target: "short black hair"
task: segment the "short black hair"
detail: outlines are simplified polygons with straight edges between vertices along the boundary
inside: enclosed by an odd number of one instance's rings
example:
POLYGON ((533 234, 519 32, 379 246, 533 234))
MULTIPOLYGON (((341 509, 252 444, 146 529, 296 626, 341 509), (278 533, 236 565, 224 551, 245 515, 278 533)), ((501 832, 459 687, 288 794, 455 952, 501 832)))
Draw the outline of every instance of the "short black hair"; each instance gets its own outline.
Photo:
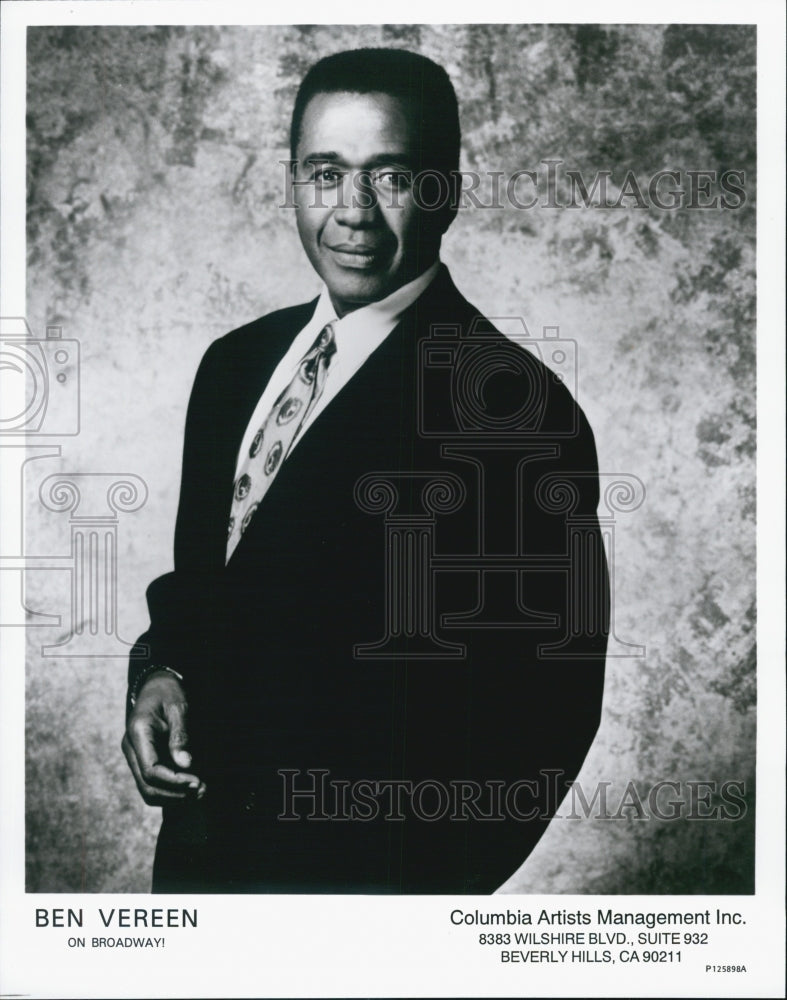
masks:
POLYGON ((458 171, 461 139, 457 97, 449 76, 443 67, 424 56, 404 49, 382 48, 361 48, 335 53, 321 59, 310 68, 300 85, 296 98, 291 121, 290 142, 291 158, 295 160, 304 112, 310 100, 319 93, 363 93, 381 92, 406 101, 414 108, 416 117, 420 168, 435 169, 448 176, 453 171, 458 171))

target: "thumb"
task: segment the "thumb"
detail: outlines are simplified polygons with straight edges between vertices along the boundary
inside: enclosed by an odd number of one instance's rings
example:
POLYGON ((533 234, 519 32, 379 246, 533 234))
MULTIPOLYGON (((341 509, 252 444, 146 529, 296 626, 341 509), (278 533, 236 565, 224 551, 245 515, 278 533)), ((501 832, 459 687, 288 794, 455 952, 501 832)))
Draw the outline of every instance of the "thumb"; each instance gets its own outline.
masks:
POLYGON ((169 728, 169 736, 168 743, 169 751, 173 761, 180 767, 189 767, 192 760, 191 755, 186 748, 188 744, 188 734, 186 726, 186 706, 181 703, 173 703, 165 707, 164 712, 169 728))

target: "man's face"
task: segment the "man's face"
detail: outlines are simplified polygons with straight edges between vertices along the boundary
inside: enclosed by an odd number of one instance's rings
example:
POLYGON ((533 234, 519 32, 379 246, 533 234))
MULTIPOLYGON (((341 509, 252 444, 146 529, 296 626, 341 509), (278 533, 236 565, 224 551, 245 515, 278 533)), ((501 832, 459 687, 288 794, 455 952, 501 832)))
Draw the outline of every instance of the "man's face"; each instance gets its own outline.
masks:
POLYGON ((339 315, 381 299, 423 272, 436 259, 445 222, 445 213, 419 208, 411 180, 418 168, 418 152, 412 116, 405 102, 384 93, 357 94, 340 92, 315 94, 305 109, 296 154, 294 197, 299 235, 309 260, 325 283, 339 315))

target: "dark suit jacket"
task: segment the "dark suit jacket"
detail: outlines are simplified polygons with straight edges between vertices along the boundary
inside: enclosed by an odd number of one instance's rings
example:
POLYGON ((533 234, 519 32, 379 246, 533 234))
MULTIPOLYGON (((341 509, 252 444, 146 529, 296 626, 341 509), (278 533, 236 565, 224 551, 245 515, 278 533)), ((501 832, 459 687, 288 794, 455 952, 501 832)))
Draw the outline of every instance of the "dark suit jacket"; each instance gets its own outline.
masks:
POLYGON ((515 871, 531 850, 585 756, 599 722, 607 625, 607 577, 595 512, 599 493, 591 429, 568 391, 540 362, 502 336, 459 294, 444 268, 375 353, 311 426, 282 468, 226 568, 224 555, 237 449, 255 405, 281 355, 314 311, 314 302, 270 314, 212 343, 200 365, 188 410, 173 572, 153 582, 147 592, 152 626, 138 641, 149 656, 131 658, 131 679, 150 662, 170 665, 183 674, 189 698, 194 769, 210 786, 203 803, 166 808, 153 882, 157 889, 187 891, 490 892, 515 871), (282 820, 286 780, 299 791, 336 778, 349 783, 350 803, 358 781, 427 781, 420 804, 435 820, 410 814, 405 790, 404 819, 384 794, 376 817, 328 820, 320 817, 338 809, 336 794, 289 801, 301 819, 282 820), (454 791, 480 786, 477 804, 440 814, 442 787, 454 791), (581 548, 592 553, 579 571, 570 558, 570 526, 581 548), (578 602, 594 611, 570 636, 578 602), (421 604, 408 627, 406 602, 416 590, 421 604), (423 486, 442 478, 442 489, 425 496, 423 486), (561 506, 558 477, 573 499, 561 506), (374 643, 393 633, 395 641, 375 652, 374 643), (411 583, 401 582, 410 558, 411 583))

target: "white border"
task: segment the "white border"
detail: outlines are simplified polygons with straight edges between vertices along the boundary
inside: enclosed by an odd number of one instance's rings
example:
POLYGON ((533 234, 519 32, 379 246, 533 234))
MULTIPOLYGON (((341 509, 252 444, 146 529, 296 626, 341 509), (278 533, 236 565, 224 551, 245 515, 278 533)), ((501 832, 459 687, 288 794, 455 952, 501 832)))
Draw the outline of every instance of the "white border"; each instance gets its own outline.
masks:
MULTIPOLYGON (((741 951, 753 967, 747 978, 694 976, 684 967, 615 970, 591 967, 570 981, 538 966, 514 969, 487 962, 465 932, 450 925, 451 898, 299 897, 186 897, 202 913, 199 933, 168 932, 168 949, 157 954, 69 952, 54 947, 54 933, 32 930, 34 906, 83 906, 96 933, 97 908, 151 904, 150 896, 25 896, 23 878, 24 630, 7 628, 0 633, 0 731, 2 738, 0 793, 0 995, 65 996, 451 995, 718 996, 783 996, 784 904, 784 523, 784 271, 784 12, 780 4, 766 0, 673 0, 641 6, 618 0, 589 4, 554 0, 547 10, 541 5, 484 4, 484 21, 663 23, 756 23, 758 27, 758 533, 758 787, 755 897, 609 897, 608 904, 627 909, 699 909, 720 907, 742 912, 749 923, 736 930, 720 959, 732 961, 741 951)), ((24 149, 25 29, 28 24, 200 24, 441 22, 472 23, 476 12, 469 4, 403 3, 379 19, 380 10, 345 0, 329 5, 302 2, 281 21, 257 3, 153 0, 67 3, 6 0, 0 28, 1 59, 2 241, 0 245, 0 315, 25 315, 24 149)), ((487 910, 557 908, 595 910, 601 897, 507 897, 464 898, 456 905, 487 910)), ((20 497, 8 489, 1 494, 0 523, 19 516, 20 497)))

